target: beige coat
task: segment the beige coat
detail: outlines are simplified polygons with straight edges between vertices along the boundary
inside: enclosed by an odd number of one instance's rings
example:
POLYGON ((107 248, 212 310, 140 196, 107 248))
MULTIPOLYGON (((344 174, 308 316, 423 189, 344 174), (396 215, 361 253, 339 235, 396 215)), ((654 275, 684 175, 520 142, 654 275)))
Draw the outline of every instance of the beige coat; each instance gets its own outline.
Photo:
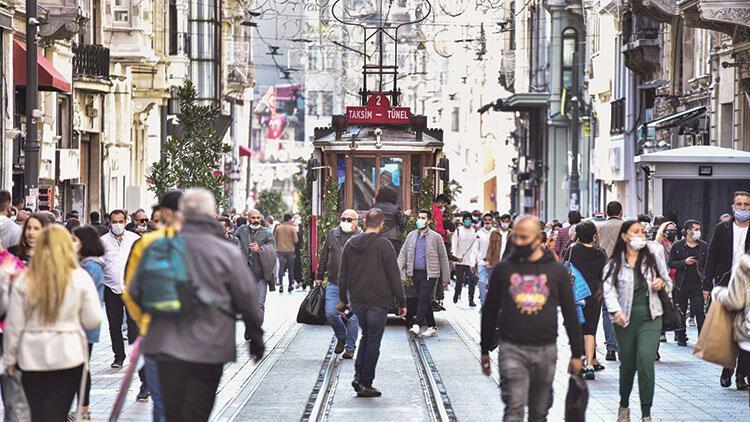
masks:
POLYGON ((84 330, 96 328, 102 320, 102 313, 98 295, 94 282, 86 271, 79 267, 73 273, 65 294, 57 321, 51 324, 43 322, 38 312, 32 310, 27 306, 28 282, 23 274, 14 282, 10 296, 3 343, 5 352, 4 359, 6 367, 17 365, 24 371, 48 371, 74 368, 83 364, 87 359, 87 342, 84 330))
POLYGON ((728 287, 718 286, 712 290, 712 298, 723 305, 729 311, 737 311, 734 318, 733 329, 733 335, 735 340, 741 349, 750 352, 750 255, 746 254, 741 257, 729 283, 728 287))

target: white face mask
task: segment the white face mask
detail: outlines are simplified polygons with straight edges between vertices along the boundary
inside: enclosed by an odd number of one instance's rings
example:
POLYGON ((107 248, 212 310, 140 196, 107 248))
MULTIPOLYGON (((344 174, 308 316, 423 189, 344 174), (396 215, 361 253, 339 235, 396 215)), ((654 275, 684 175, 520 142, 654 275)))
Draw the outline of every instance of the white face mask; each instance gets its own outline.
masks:
POLYGON ((502 222, 500 225, 500 226, 503 230, 507 230, 509 227, 509 223, 502 222))
POLYGON ((631 237, 629 243, 631 247, 632 248, 637 251, 641 250, 642 249, 646 246, 647 242, 643 237, 637 236, 639 237, 631 237))
POLYGON ((354 224, 355 223, 351 222, 342 221, 341 223, 340 221, 340 226, 341 230, 345 232, 345 233, 349 233, 353 231, 354 229, 354 224))
POLYGON ((693 240, 699 240, 701 238, 701 234, 702 234, 700 230, 696 230, 698 231, 693 231, 693 235, 692 236, 693 240))
POLYGON ((125 229, 125 225, 123 224, 112 224, 111 227, 111 232, 116 236, 120 236, 124 233, 125 229))
POLYGON ((254 229, 258 229, 260 227, 260 223, 258 222, 253 222, 255 223, 251 223, 250 226, 254 229))

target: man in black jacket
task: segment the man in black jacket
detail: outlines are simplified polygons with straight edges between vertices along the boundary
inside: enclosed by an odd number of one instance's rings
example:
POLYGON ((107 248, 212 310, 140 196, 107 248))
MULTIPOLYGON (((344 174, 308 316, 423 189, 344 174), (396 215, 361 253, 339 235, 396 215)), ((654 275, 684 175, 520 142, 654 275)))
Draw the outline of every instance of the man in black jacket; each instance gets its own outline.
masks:
POLYGON ((706 243, 701 240, 701 223, 696 220, 687 220, 684 224, 684 238, 674 243, 670 252, 668 266, 676 270, 673 297, 675 303, 679 308, 682 316, 680 330, 675 331, 678 346, 687 346, 686 327, 685 323, 687 306, 689 300, 691 313, 696 319, 699 334, 705 319, 703 296, 701 292, 703 280, 703 275, 708 248, 706 243))
POLYGON ((550 251, 542 249, 543 242, 540 221, 535 217, 526 215, 517 219, 512 240, 515 247, 512 257, 500 262, 493 270, 482 314, 481 334, 482 370, 487 375, 491 375, 489 353, 495 341, 496 329, 500 329, 499 362, 502 388, 501 395, 505 406, 504 421, 522 421, 528 405, 528 420, 545 420, 553 400, 552 388, 557 357, 558 307, 561 308, 571 349, 569 368, 570 374, 580 374, 582 367, 583 341, 572 289, 572 276, 567 268, 556 260, 550 251))
MULTIPOLYGON (((732 207, 734 212, 731 220, 720 223, 715 227, 712 238, 709 244, 703 283, 703 292, 704 300, 707 300, 710 293, 715 285, 728 286, 732 270, 737 264, 741 256, 750 250, 750 236, 748 236, 748 228, 750 224, 750 193, 743 191, 739 191, 734 194, 732 207)), ((720 378, 720 385, 726 388, 731 386, 731 377, 734 372, 733 368, 724 368, 720 378)), ((748 384, 745 379, 750 369, 738 368, 737 380, 739 389, 748 389, 748 384)))
POLYGON ((338 283, 340 263, 344 247, 348 240, 355 235, 360 233, 358 225, 358 215, 354 209, 347 209, 342 213, 339 226, 332 230, 321 249, 317 275, 316 285, 321 286, 327 274, 328 283, 325 289, 325 311, 326 317, 333 330, 338 341, 335 350, 337 354, 344 352, 343 359, 353 359, 356 344, 358 320, 356 315, 344 319, 336 308, 340 295, 338 283))
POLYGON ((351 303, 353 309, 358 318, 362 333, 355 363, 355 375, 352 385, 359 397, 379 397, 382 393, 372 386, 379 354, 380 345, 385 329, 388 312, 395 302, 399 311, 399 316, 406 316, 406 300, 402 285, 395 251, 390 241, 380 234, 384 225, 384 215, 380 209, 374 208, 366 214, 364 234, 353 237, 344 246, 338 280, 340 297, 339 310, 343 310, 346 303, 351 303))

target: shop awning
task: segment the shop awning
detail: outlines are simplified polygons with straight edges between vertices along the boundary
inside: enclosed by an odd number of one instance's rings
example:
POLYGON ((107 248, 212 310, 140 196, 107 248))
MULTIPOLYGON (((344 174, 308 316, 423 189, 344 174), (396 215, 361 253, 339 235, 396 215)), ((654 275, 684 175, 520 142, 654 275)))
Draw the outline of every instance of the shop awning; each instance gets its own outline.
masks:
POLYGON ((706 112, 706 106, 700 106, 680 112, 646 123, 646 127, 651 128, 665 129, 676 126, 686 121, 699 116, 706 112))
MULTIPOLYGON (((232 122, 232 118, 228 115, 219 115, 214 119, 213 124, 215 130, 216 135, 223 139, 227 132, 232 122)), ((169 124, 167 127, 167 135, 172 136, 183 136, 184 132, 181 125, 175 121, 174 124, 169 124)))
MULTIPOLYGON (((54 91, 67 93, 71 92, 71 84, 65 78, 42 54, 37 53, 38 69, 38 89, 41 91, 54 91)), ((14 67, 14 84, 17 86, 27 86, 26 49, 26 44, 14 39, 13 57, 14 67)))
POLYGON ((253 155, 253 151, 248 147, 241 145, 239 147, 239 156, 242 157, 252 157, 253 155))
POLYGON ((524 93, 514 94, 507 98, 503 99, 499 111, 521 111, 521 112, 547 108, 549 104, 549 93, 543 92, 536 92, 532 93, 524 93))

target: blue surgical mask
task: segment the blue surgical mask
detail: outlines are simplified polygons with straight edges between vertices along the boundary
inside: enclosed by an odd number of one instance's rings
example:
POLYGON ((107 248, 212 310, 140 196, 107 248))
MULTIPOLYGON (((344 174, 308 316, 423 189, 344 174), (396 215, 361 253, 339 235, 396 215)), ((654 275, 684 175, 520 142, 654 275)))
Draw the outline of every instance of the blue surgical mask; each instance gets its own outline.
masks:
POLYGON ((427 221, 426 220, 418 219, 416 221, 416 227, 421 230, 422 229, 426 227, 427 223, 427 221))
POLYGON ((471 220, 464 220, 463 223, 464 227, 468 227, 466 228, 472 227, 473 223, 473 221, 471 220))
POLYGON ((734 212, 734 217, 736 221, 743 222, 750 220, 750 210, 739 210, 735 209, 734 212))

